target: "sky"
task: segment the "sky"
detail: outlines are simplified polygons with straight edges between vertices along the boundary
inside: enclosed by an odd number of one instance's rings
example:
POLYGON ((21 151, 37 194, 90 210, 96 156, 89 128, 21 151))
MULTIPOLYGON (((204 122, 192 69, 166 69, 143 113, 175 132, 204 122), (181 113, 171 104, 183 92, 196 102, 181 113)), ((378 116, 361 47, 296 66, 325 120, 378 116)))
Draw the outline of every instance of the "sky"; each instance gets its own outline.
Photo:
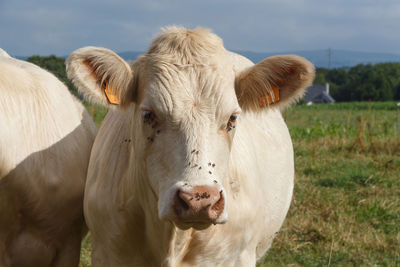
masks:
POLYGON ((225 47, 231 50, 242 50, 258 52, 276 52, 324 49, 339 49, 371 52, 400 53, 400 0, 179 0, 154 1, 150 0, 30 0, 0 0, 0 46, 12 56, 49 55, 68 56, 73 50, 90 45, 106 47, 117 52, 132 51, 145 51, 162 27, 170 25, 179 25, 191 28, 199 26, 210 28, 224 40, 225 47))

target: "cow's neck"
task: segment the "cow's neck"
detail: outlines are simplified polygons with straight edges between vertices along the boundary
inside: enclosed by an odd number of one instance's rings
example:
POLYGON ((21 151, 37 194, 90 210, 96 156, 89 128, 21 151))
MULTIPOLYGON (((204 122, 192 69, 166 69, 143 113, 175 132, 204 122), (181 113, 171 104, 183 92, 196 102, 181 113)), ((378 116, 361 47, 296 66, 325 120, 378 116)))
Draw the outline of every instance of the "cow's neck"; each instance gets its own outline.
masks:
POLYGON ((193 231, 192 229, 186 230, 181 230, 175 226, 170 222, 160 220, 158 216, 157 201, 155 194, 151 191, 146 178, 144 177, 135 181, 135 195, 139 197, 135 200, 140 202, 140 208, 142 211, 140 212, 141 216, 135 216, 134 220, 141 220, 136 224, 145 226, 144 229, 136 229, 141 232, 140 234, 144 240, 140 240, 142 246, 145 247, 145 257, 154 264, 158 266, 177 266, 182 260, 185 255, 191 239, 193 231))
MULTIPOLYGON (((137 252, 137 257, 143 257, 143 262, 151 263, 156 266, 177 266, 185 254, 186 248, 190 242, 192 230, 183 231, 175 227, 172 223, 160 220, 158 216, 157 199, 156 193, 152 191, 146 171, 144 161, 139 159, 137 152, 131 150, 131 162, 136 163, 131 165, 123 187, 125 190, 120 191, 128 193, 123 197, 127 206, 127 210, 131 210, 132 213, 130 225, 139 225, 144 226, 139 229, 132 229, 127 231, 128 233, 132 231, 135 237, 131 242, 139 243, 140 250, 133 253, 137 252)), ((133 249, 137 250, 138 246, 133 244, 133 249)))

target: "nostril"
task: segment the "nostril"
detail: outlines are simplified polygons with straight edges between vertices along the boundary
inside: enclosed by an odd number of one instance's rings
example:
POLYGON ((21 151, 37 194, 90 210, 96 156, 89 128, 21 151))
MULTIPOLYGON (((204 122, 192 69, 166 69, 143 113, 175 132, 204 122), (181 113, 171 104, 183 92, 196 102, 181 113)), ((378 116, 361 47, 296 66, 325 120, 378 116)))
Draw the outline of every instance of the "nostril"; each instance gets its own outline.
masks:
POLYGON ((190 209, 189 205, 188 204, 186 201, 185 194, 179 190, 178 190, 174 198, 174 210, 177 215, 179 215, 186 211, 190 209))
POLYGON ((218 218, 220 216, 224 208, 224 198, 221 190, 220 195, 220 197, 216 203, 211 207, 211 211, 215 212, 218 218))
POLYGON ((183 198, 182 200, 181 194, 178 194, 178 200, 180 205, 183 210, 187 210, 189 209, 189 205, 187 203, 183 198))

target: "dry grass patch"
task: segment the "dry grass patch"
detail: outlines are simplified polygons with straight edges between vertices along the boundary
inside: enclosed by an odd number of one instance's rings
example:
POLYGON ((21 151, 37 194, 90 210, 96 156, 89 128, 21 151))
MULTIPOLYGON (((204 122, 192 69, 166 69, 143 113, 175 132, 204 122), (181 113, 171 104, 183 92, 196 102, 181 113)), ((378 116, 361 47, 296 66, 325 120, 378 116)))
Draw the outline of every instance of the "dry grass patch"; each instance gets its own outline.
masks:
POLYGON ((293 203, 283 227, 267 256, 260 266, 400 266, 400 132, 396 129, 399 125, 397 109, 377 110, 372 109, 354 110, 349 104, 342 109, 330 109, 324 106, 320 109, 301 106, 288 111, 285 115, 293 137, 296 166, 296 181, 295 188, 296 204, 293 203))

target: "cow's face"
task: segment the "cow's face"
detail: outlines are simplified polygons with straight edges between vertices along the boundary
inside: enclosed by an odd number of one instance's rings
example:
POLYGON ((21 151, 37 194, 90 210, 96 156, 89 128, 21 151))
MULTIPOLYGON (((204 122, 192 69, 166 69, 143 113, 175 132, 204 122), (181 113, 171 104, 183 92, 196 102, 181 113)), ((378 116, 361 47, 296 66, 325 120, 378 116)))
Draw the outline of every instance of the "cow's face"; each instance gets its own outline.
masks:
POLYGON ((232 66, 226 65, 222 68, 215 66, 180 66, 163 64, 163 68, 150 67, 154 71, 148 73, 140 103, 142 130, 143 134, 142 139, 145 144, 145 155, 148 177, 153 190, 158 196, 158 210, 160 218, 173 221, 181 228, 193 227, 198 228, 203 228, 213 223, 224 223, 227 219, 227 199, 224 184, 226 180, 231 147, 236 125, 241 122, 239 118, 241 110, 236 97, 234 86, 235 77, 232 66))
POLYGON ((120 108, 134 103, 138 112, 132 115, 136 121, 134 126, 136 147, 135 164, 144 162, 147 182, 158 199, 158 213, 160 218, 172 221, 179 227, 184 229, 190 227, 201 229, 227 220, 227 192, 229 161, 236 126, 240 126, 240 112, 260 112, 271 107, 283 108, 294 102, 304 94, 304 89, 311 84, 314 76, 314 66, 305 59, 295 56, 279 56, 268 58, 253 66, 243 67, 241 61, 231 60, 218 37, 204 29, 188 30, 174 27, 167 30, 153 41, 152 45, 147 53, 130 66, 114 52, 103 48, 89 47, 79 49, 71 54, 67 61, 67 72, 80 92, 89 97, 91 101, 106 105, 114 103, 120 108))

